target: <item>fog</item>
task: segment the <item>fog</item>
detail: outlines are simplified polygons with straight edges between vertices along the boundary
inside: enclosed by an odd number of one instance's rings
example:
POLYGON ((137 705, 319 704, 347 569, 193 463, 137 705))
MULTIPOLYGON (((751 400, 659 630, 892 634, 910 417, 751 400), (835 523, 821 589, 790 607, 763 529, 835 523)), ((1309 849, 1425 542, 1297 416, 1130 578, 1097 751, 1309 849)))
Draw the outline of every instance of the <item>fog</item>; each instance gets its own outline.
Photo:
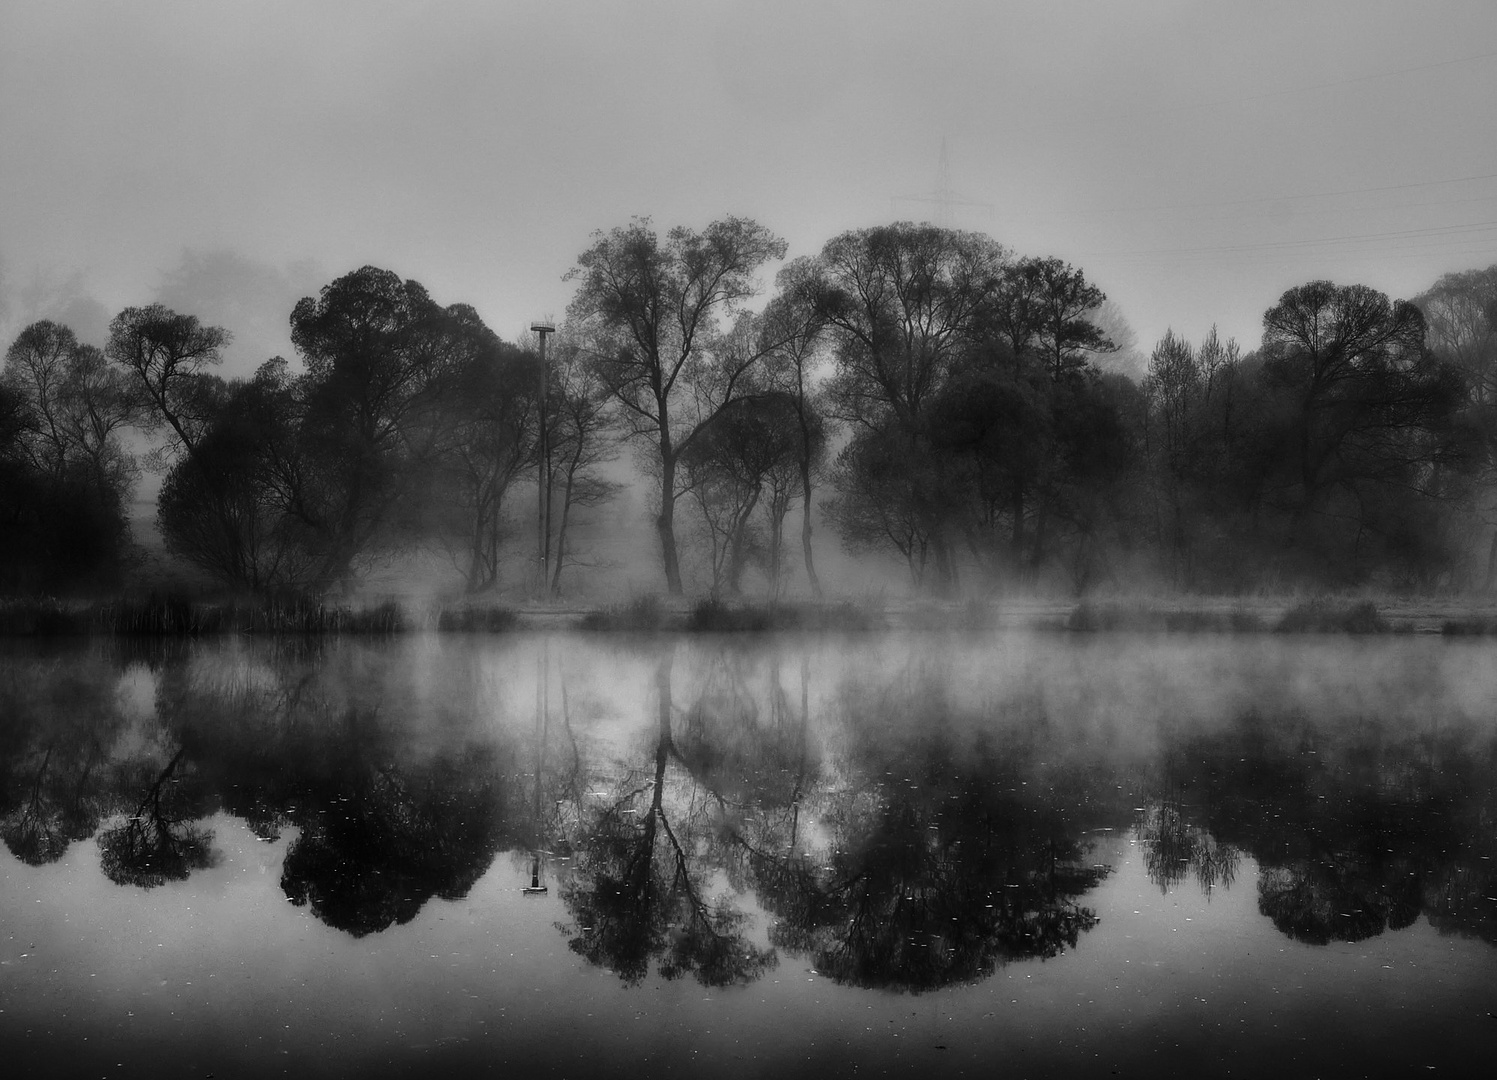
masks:
POLYGON ((809 254, 837 231, 943 209, 892 200, 936 191, 942 139, 949 148, 949 186, 980 206, 950 207, 953 223, 988 232, 1018 249, 1084 264, 1149 343, 1171 326, 1195 339, 1216 323, 1225 337, 1254 338, 1262 309, 1294 282, 1325 276, 1408 296, 1445 270, 1491 262, 1494 149, 1480 135, 1497 78, 1491 5, 1475 0, 1426 4, 1183 4, 981 3, 953 0, 929 6, 780 3, 646 4, 442 3, 431 5, 160 3, 143 10, 94 3, 8 4, 0 15, 0 254, 11 297, 35 276, 73 278, 109 311, 146 301, 186 251, 225 252, 282 271, 311 259, 329 277, 370 262, 422 281, 440 295, 470 303, 505 337, 567 305, 561 277, 593 231, 641 214, 697 226, 727 212, 756 216, 788 238, 792 254, 809 254))

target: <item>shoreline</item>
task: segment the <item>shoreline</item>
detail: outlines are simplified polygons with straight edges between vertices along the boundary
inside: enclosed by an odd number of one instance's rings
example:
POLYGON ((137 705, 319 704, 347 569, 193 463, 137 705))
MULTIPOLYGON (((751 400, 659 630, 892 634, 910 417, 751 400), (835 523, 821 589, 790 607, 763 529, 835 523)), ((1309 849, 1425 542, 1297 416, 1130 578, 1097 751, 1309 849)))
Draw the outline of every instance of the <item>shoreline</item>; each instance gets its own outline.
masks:
POLYGON ((977 633, 1020 630, 1073 633, 1253 634, 1294 632, 1443 634, 1450 636, 1497 636, 1497 598, 1475 597, 1322 596, 1285 595, 1253 597, 1110 597, 1079 601, 1041 598, 952 601, 750 601, 641 597, 628 603, 594 607, 576 603, 410 605, 391 599, 360 606, 308 602, 264 603, 156 598, 99 602, 0 601, 0 638, 110 637, 161 638, 236 636, 383 636, 414 633, 513 633, 561 631, 591 633, 871 633, 916 632, 977 633))

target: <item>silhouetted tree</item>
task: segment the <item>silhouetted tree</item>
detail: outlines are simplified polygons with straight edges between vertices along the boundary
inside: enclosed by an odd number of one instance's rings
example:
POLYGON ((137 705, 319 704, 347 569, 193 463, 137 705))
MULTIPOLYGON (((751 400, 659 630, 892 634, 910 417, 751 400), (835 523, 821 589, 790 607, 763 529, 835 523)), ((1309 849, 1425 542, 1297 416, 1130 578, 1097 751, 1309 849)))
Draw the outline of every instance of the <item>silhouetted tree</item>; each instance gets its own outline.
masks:
POLYGON ((135 460, 122 442, 122 431, 140 415, 123 374, 108 366, 98 349, 78 343, 70 329, 45 320, 26 327, 8 349, 0 382, 0 501, 0 518, 6 523, 0 545, 1 577, 10 591, 68 591, 116 584, 129 552, 130 534, 125 508, 136 476, 135 460))
MULTIPOLYGON (((438 307, 420 284, 373 267, 364 267, 328 284, 317 299, 303 298, 292 313, 292 339, 307 365, 299 446, 304 462, 300 511, 319 538, 317 582, 326 588, 350 579, 357 559, 377 549, 395 549, 415 543, 425 530, 428 505, 422 501, 432 470, 452 447, 455 393, 465 372, 485 353, 499 348, 498 340, 469 306, 438 307)), ((491 513, 491 504, 474 499, 473 513, 491 513)), ((481 542, 485 530, 476 519, 472 535, 481 542)))
MULTIPOLYGON (((1446 275, 1413 301, 1424 315, 1427 328, 1427 344, 1436 357, 1459 370, 1464 377, 1468 401, 1462 417, 1473 447, 1472 466, 1479 481, 1473 488, 1469 508, 1489 528, 1497 518, 1497 504, 1493 504, 1493 476, 1497 469, 1497 266, 1446 275)), ((1493 530, 1487 549, 1484 586, 1489 592, 1497 583, 1497 529, 1493 530)))
POLYGON ((1011 363, 1005 346, 974 352, 933 404, 934 444, 953 483, 951 487, 957 518, 969 547, 991 581, 1022 578, 1031 559, 1027 525, 1048 450, 1053 444, 1050 402, 1053 386, 1040 372, 1011 363))
POLYGON ((220 362, 222 350, 229 340, 229 332, 219 327, 203 327, 195 316, 178 314, 157 303, 148 306, 126 308, 111 322, 105 355, 130 375, 148 429, 165 431, 165 441, 157 455, 158 462, 172 460, 192 450, 214 417, 222 400, 223 382, 209 370, 220 362))
MULTIPOLYGON (((897 441, 903 454, 919 460, 929 456, 930 406, 962 355, 975 341, 985 304, 1008 261, 1008 251, 987 236, 905 223, 846 233, 828 242, 816 259, 820 305, 834 348, 835 373, 827 388, 837 417, 897 441)), ((895 512, 919 520, 919 530, 936 568, 936 589, 944 592, 955 588, 956 574, 946 512, 949 500, 942 491, 921 485, 922 499, 895 512)), ((933 476, 923 461, 916 469, 933 476)))
POLYGON ((1029 345, 1041 358, 1052 380, 1060 380, 1067 373, 1084 368, 1091 354, 1111 352, 1117 347, 1091 318, 1106 301, 1105 293, 1086 280, 1081 270, 1054 258, 1026 258, 1019 261, 1006 275, 1031 280, 1023 287, 1032 300, 1033 333, 1029 345))
POLYGON ((307 466, 299 448, 300 389, 281 359, 264 364, 249 382, 232 382, 225 388, 223 406, 192 449, 168 472, 157 500, 157 519, 167 550, 225 583, 257 593, 310 586, 318 569, 318 537, 314 531, 315 518, 304 507, 303 475, 307 466))
POLYGON ((535 355, 499 340, 484 330, 481 343, 454 374, 447 447, 437 459, 436 484, 429 492, 445 543, 460 561, 468 592, 476 592, 494 588, 500 580, 506 494, 524 470, 535 465, 539 365, 535 355))
POLYGON ((1462 461, 1466 450, 1451 424, 1465 391, 1460 374, 1425 350, 1425 322, 1417 307, 1407 302, 1391 303, 1385 295, 1365 286, 1338 286, 1320 280, 1290 290, 1264 315, 1264 372, 1282 407, 1285 462, 1279 503, 1291 514, 1291 542, 1318 555, 1322 566, 1336 560, 1356 571, 1359 564, 1336 525, 1337 518, 1355 521, 1354 532, 1385 537, 1396 556, 1398 546, 1425 546, 1405 559, 1417 573, 1427 573, 1440 557, 1418 535, 1437 511, 1450 475, 1441 464, 1462 461), (1351 513, 1339 513, 1331 498, 1338 494, 1356 506, 1351 513))
POLYGON ((550 447, 550 490, 553 502, 560 502, 559 510, 553 507, 552 518, 555 522, 550 591, 559 594, 564 567, 579 560, 567 543, 575 509, 601 506, 617 495, 624 485, 606 478, 602 466, 618 457, 618 442, 608 409, 610 390, 599 378, 583 350, 575 342, 563 338, 556 349, 550 367, 552 379, 549 395, 548 440, 550 447))
POLYGON ((759 291, 755 275, 766 262, 784 256, 785 242, 749 218, 727 218, 713 223, 699 233, 681 226, 671 230, 662 243, 646 218, 598 234, 567 277, 580 283, 568 314, 577 332, 591 338, 596 373, 614 398, 627 431, 649 447, 650 467, 659 481, 659 510, 656 523, 668 591, 679 595, 683 590, 674 524, 675 504, 683 492, 676 472, 680 460, 706 422, 744 391, 747 377, 774 343, 723 331, 720 320, 740 315, 742 305, 759 291))
POLYGON ((893 547, 904 559, 916 589, 923 585, 933 542, 931 501, 941 501, 944 477, 938 476, 939 463, 917 443, 900 433, 874 430, 857 431, 835 458, 829 478, 835 494, 823 502, 825 512, 838 531, 847 550, 858 552, 893 547))
MULTIPOLYGON (((765 378, 768 387, 792 396, 800 436, 796 463, 799 482, 798 493, 802 510, 801 548, 809 586, 814 598, 822 598, 822 588, 815 569, 812 540, 814 500, 813 480, 823 471, 830 424, 815 380, 826 342, 826 320, 820 302, 815 261, 802 257, 791 262, 777 274, 778 292, 764 309, 762 335, 780 344, 766 353, 765 378)), ((779 550, 781 503, 788 500, 789 487, 781 484, 782 498, 771 505, 772 585, 778 587, 780 577, 779 550)))
POLYGON ((687 484, 701 511, 709 535, 712 576, 712 594, 741 592, 741 582, 753 541, 750 528, 767 490, 782 501, 780 506, 771 508, 771 527, 779 528, 783 520, 784 483, 776 486, 773 478, 795 468, 802 455, 802 434, 794 399, 781 393, 761 393, 737 399, 716 414, 682 455, 687 484))

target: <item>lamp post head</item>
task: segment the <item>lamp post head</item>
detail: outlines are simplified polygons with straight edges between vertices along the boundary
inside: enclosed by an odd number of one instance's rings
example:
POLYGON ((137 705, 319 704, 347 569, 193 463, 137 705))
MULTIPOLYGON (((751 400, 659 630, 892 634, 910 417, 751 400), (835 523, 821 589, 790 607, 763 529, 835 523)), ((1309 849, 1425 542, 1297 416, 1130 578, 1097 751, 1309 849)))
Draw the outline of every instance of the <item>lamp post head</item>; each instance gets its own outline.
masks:
POLYGON ((554 333, 556 328, 553 323, 545 322, 536 322, 531 324, 530 330, 543 335, 549 333, 554 333))

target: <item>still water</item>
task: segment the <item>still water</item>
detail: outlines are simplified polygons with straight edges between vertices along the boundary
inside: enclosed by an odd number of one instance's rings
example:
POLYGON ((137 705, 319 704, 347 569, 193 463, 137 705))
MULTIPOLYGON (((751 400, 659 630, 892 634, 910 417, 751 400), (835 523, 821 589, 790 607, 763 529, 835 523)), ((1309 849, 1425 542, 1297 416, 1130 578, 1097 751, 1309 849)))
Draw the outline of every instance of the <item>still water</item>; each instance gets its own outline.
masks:
POLYGON ((1485 1073, 1497 1045, 1497 649, 1435 638, 1093 637, 1017 633, 752 639, 430 635, 375 642, 222 641, 175 647, 5 645, 0 658, 0 1043, 9 1076, 709 1075, 725 1077, 899 1075, 1339 1076, 1485 1073))

